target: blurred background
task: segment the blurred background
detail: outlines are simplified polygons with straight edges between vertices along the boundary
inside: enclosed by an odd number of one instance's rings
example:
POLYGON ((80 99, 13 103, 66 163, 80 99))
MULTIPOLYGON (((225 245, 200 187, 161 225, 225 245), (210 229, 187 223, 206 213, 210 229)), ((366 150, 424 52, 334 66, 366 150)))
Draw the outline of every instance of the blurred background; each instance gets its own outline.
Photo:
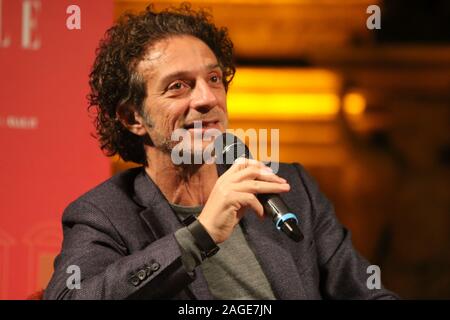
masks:
MULTIPOLYGON (((228 94, 230 128, 280 129, 280 161, 302 163, 318 182, 322 190, 333 203, 338 219, 352 231, 354 246, 374 264, 380 265, 383 284, 404 298, 433 299, 450 299, 450 2, 442 0, 407 1, 403 0, 220 0, 202 1, 192 0, 193 7, 209 9, 217 25, 226 26, 235 45, 237 72, 228 94), (372 14, 365 11, 371 5, 378 5, 381 10, 381 29, 369 30, 365 23, 372 14)), ((0 298, 24 298, 29 294, 44 287, 51 276, 53 258, 60 248, 61 234, 59 222, 62 211, 67 204, 99 182, 120 171, 133 166, 116 158, 106 159, 98 150, 95 140, 88 134, 94 131, 86 112, 87 74, 94 57, 93 52, 104 30, 125 11, 142 11, 150 2, 141 0, 100 1, 93 13, 80 6, 95 29, 88 41, 82 37, 76 40, 86 48, 85 59, 80 62, 80 81, 75 93, 79 102, 74 105, 79 122, 68 121, 74 130, 54 126, 53 121, 49 121, 50 132, 76 132, 72 145, 67 149, 67 139, 47 147, 57 154, 44 179, 57 175, 74 180, 69 187, 63 187, 57 202, 44 186, 34 202, 24 209, 18 226, 19 213, 11 219, 18 202, 30 202, 26 192, 35 193, 38 184, 27 181, 28 190, 20 184, 16 189, 4 186, 10 192, 2 195, 2 206, 0 230, 0 298), (23 222, 37 210, 45 218, 28 227, 23 222), (27 270, 21 278, 13 274, 19 269, 27 270), (59 161, 63 149, 69 159, 59 161), (61 175, 55 174, 54 167, 61 168, 61 175), (22 248, 25 253, 19 257, 16 252, 22 248), (65 172, 72 169, 81 173, 65 172)), ((0 131, 17 135, 4 109, 7 92, 3 85, 1 101, 0 131)), ((10 145, 11 167, 22 160, 24 166, 30 166, 30 152, 10 145)), ((17 174, 12 174, 10 166, 2 165, 2 174, 17 182, 17 174)), ((157 9, 175 5, 180 1, 153 1, 157 9)), ((42 154, 42 141, 35 141, 37 153, 42 154)), ((68 50, 77 60, 81 54, 79 45, 75 52, 68 50)), ((41 0, 41 12, 49 5, 53 2, 41 0)), ((3 68, 12 62, 0 60, 3 68)), ((7 18, 3 15, 3 29, 4 33, 7 18)), ((58 100, 58 92, 53 91, 52 97, 58 100)), ((61 1, 61 7, 68 6, 69 2, 61 1)), ((18 75, 11 73, 8 82, 18 75)), ((88 1, 77 1, 88 7, 88 1)), ((8 142, 2 139, 2 150, 8 142)), ((40 170, 37 165, 30 174, 40 170)), ((40 119, 41 129, 46 123, 40 119)), ((41 160, 48 164, 47 156, 41 160)), ((68 16, 64 11, 61 20, 68 16)), ((67 60, 60 62, 67 67, 67 60)))

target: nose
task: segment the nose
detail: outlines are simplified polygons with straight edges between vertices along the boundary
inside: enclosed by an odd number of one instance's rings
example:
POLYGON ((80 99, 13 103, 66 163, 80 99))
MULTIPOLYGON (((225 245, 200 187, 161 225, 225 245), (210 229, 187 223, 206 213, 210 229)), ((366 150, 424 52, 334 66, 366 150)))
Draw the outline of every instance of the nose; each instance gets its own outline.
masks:
POLYGON ((197 110, 202 113, 208 112, 209 110, 217 105, 217 98, 212 89, 205 80, 197 81, 195 88, 192 92, 191 107, 197 110))

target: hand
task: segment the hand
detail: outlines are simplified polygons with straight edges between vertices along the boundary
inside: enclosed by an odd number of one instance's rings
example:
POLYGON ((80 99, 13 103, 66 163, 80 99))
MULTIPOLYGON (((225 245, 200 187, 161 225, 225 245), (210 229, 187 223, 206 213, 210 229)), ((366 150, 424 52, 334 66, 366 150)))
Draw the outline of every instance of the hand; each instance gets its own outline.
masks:
POLYGON ((274 174, 272 170, 261 162, 254 160, 239 158, 235 162, 226 172, 219 177, 211 192, 207 201, 202 211, 198 217, 199 221, 217 244, 222 242, 229 238, 232 232, 244 214, 247 207, 252 208, 261 219, 265 216, 263 207, 254 194, 265 193, 280 193, 289 191, 290 187, 286 180, 274 174))

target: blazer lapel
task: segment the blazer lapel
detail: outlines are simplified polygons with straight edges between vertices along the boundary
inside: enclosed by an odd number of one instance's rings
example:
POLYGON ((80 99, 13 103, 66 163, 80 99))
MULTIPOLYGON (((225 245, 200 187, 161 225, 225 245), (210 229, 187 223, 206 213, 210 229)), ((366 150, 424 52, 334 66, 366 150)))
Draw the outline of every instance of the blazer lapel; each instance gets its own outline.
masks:
MULTIPOLYGON (((240 223, 249 245, 265 273, 277 299, 303 299, 307 298, 302 287, 302 281, 291 253, 298 251, 298 247, 289 239, 275 229, 269 218, 261 222, 252 210, 248 208, 248 211, 242 219, 240 223)), ((171 208, 167 200, 156 185, 143 170, 135 179, 135 201, 143 206, 144 210, 140 214, 142 218, 156 239, 175 232, 183 226, 171 208)), ((188 286, 192 293, 197 299, 214 299, 208 288, 207 282, 200 268, 196 268, 196 279, 188 286)), ((219 176, 227 170, 224 165, 216 165, 219 176)))
POLYGON ((287 249, 294 244, 288 238, 284 239, 285 235, 276 230, 269 218, 262 221, 258 219, 253 211, 249 209, 242 219, 240 223, 249 245, 253 251, 271 286, 276 298, 284 300, 291 299, 306 299, 304 292, 300 275, 292 256, 291 251, 287 249))
MULTIPOLYGON (((253 210, 248 209, 240 223, 249 245, 261 266, 272 288, 277 299, 305 299, 306 297, 297 268, 292 256, 291 252, 299 252, 297 245, 276 229, 271 220, 267 217, 264 221, 260 221, 253 210)), ((223 174, 226 170, 225 165, 216 165, 219 175, 223 174)))
MULTIPOLYGON (((134 186, 135 188, 135 200, 145 208, 140 214, 140 215, 156 239, 158 239, 162 237, 175 232, 183 226, 170 206, 169 203, 160 190, 143 169, 140 174, 137 175, 134 186)), ((192 293, 197 299, 214 299, 210 292, 203 274, 199 268, 195 269, 196 278, 189 286, 192 293)))

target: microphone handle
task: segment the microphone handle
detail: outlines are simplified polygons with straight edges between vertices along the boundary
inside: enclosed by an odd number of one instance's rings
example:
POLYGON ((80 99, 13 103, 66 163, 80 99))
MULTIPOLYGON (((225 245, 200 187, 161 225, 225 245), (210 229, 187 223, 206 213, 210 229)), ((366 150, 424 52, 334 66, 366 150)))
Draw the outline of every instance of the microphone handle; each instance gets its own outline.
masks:
POLYGON ((301 241, 304 237, 298 226, 298 221, 296 215, 290 212, 284 202, 278 194, 258 194, 257 197, 263 206, 265 213, 269 215, 272 219, 277 229, 282 231, 289 237, 293 240, 297 242, 301 241))

